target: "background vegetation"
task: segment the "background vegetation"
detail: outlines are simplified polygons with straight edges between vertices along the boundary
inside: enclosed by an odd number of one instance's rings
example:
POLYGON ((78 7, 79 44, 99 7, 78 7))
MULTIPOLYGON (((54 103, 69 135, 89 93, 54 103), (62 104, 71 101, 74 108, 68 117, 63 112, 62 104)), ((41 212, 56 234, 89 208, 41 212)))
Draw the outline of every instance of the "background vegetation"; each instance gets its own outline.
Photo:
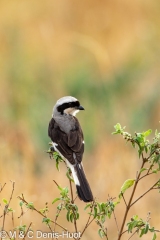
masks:
MULTIPOLYGON (((160 99, 160 78, 159 58, 160 50, 160 33, 159 1, 138 1, 128 2, 123 0, 105 1, 75 1, 71 0, 59 1, 50 0, 46 1, 18 1, 7 1, 0 1, 0 95, 1 99, 0 104, 1 119, 0 128, 0 181, 2 185, 6 182, 8 186, 3 189, 3 197, 8 198, 11 190, 10 179, 15 181, 15 190, 11 207, 20 212, 16 197, 22 193, 40 208, 45 205, 47 200, 49 206, 58 192, 53 180, 54 178, 61 186, 65 186, 66 180, 63 176, 66 171, 65 166, 61 168, 61 172, 57 173, 54 162, 50 160, 45 152, 48 148, 49 139, 47 135, 48 123, 51 117, 52 109, 57 99, 65 95, 72 95, 78 98, 87 111, 77 115, 84 131, 86 151, 84 157, 84 166, 95 197, 100 201, 105 201, 109 195, 115 197, 124 181, 128 178, 132 178, 140 164, 136 161, 135 153, 129 145, 124 145, 122 140, 111 135, 115 123, 119 122, 131 132, 137 131, 141 132, 150 128, 159 130, 160 113, 159 109, 160 99)), ((146 196, 145 204, 141 205, 141 201, 130 211, 133 213, 141 211, 141 217, 145 218, 150 206, 152 206, 152 215, 151 224, 158 228, 160 210, 155 207, 159 201, 154 195, 154 191, 146 196)), ((47 230, 47 228, 35 214, 29 211, 22 219, 15 219, 15 226, 19 225, 21 221, 29 224, 32 215, 34 219, 33 229, 47 230)), ((84 237, 86 239, 95 237, 94 223, 84 237)), ((107 224, 107 228, 115 229, 110 220, 107 224)), ((147 184, 145 180, 141 186, 145 190, 147 184)), ((84 209, 84 202, 79 202, 80 207, 84 209)), ((79 224, 83 224, 84 219, 81 218, 79 224)), ((140 187, 137 192, 141 192, 140 187)), ((12 223, 11 219, 7 219, 12 223)))

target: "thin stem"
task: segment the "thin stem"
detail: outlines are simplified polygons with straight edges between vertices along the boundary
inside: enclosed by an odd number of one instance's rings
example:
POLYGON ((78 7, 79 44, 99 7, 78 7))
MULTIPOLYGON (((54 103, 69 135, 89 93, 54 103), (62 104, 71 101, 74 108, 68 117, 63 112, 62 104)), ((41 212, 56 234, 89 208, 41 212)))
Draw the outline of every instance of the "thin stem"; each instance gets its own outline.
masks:
POLYGON ((0 191, 1 193, 4 187, 5 187, 6 183, 3 183, 5 184, 1 187, 0 191))
POLYGON ((58 186, 56 187, 59 187, 58 183, 54 180, 53 179, 54 183, 58 186))
MULTIPOLYGON (((126 209, 124 217, 122 223, 118 237, 118 239, 116 240, 120 240, 123 232, 123 230, 126 220, 130 207, 135 191, 141 174, 140 170, 139 173, 137 175, 136 179, 131 195, 127 206, 126 209)), ((142 154, 143 161, 140 169, 142 169, 144 166, 146 162, 146 160, 143 156, 142 154)))
MULTIPOLYGON (((23 194, 22 197, 18 196, 19 199, 23 201, 27 206, 28 204, 29 203, 25 200, 23 194)), ((46 217, 46 216, 34 207, 31 209, 33 210, 40 214, 41 216, 46 217)), ((56 222, 56 225, 63 229, 63 230, 67 231, 68 230, 56 222)), ((55 221, 51 220, 52 223, 55 223, 55 221)))
POLYGON ((27 235, 28 232, 32 224, 32 223, 31 221, 30 225, 29 225, 27 230, 24 236, 23 240, 24 240, 27 235))
POLYGON ((127 232, 128 232, 128 230, 124 230, 126 231, 123 231, 121 235, 122 235, 127 232))
MULTIPOLYGON (((49 223, 47 224, 49 229, 50 229, 51 232, 53 232, 53 231, 49 223)), ((53 236, 52 234, 52 238, 53 240, 53 236)))
POLYGON ((119 233, 119 229, 118 224, 116 217, 114 209, 113 211, 114 219, 115 221, 118 233, 119 233))
MULTIPOLYGON (((153 163, 152 163, 149 168, 146 174, 144 175, 140 178, 138 179, 140 180, 149 175, 153 174, 153 172, 150 173, 150 171, 154 165, 153 163)), ((149 159, 148 157, 147 159, 149 159)))
POLYGON ((93 213, 94 202, 93 202, 91 207, 91 211, 90 212, 89 217, 85 226, 83 230, 79 239, 83 238, 82 237, 82 236, 88 227, 93 221, 95 219, 93 216, 93 218, 90 222, 92 211, 93 213))
POLYGON ((130 206, 131 207, 140 199, 144 196, 149 192, 154 189, 154 187, 159 181, 159 180, 145 192, 133 202, 130 206))
POLYGON ((12 211, 12 223, 14 229, 14 215, 12 211))
POLYGON ((137 233, 139 229, 140 228, 136 229, 136 231, 127 239, 130 240, 135 234, 136 233, 137 233))
POLYGON ((127 208, 127 204, 125 199, 123 193, 121 193, 123 199, 126 206, 127 208))
POLYGON ((9 239, 11 240, 11 238, 8 232, 6 230, 6 234, 7 234, 9 239))
POLYGON ((145 177, 155 173, 152 172, 150 173, 148 173, 144 175, 140 178, 139 177, 139 181, 145 177))
MULTIPOLYGON (((4 208, 3 217, 2 230, 0 231, 3 231, 4 230, 5 220, 6 215, 8 211, 9 206, 12 199, 12 197, 13 195, 15 182, 12 182, 12 190, 8 204, 6 204, 4 208)), ((2 189, 3 189, 5 185, 4 185, 2 189)))
MULTIPOLYGON (((61 203, 61 208, 59 209, 58 210, 56 214, 56 216, 54 226, 54 233, 56 230, 56 223, 60 213, 62 209, 62 205, 61 203)), ((57 238, 56 237, 56 239, 57 239, 57 238)))

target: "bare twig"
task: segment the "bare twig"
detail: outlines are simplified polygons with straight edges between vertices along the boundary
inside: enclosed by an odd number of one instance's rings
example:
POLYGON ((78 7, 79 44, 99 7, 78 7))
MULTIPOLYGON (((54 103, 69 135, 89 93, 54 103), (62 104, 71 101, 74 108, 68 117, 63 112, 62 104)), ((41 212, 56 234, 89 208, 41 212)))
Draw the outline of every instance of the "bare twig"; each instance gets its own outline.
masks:
POLYGON ((9 239, 11 240, 11 238, 8 232, 6 230, 6 234, 7 234, 9 239))
MULTIPOLYGON (((51 232, 52 233, 53 231, 49 223, 47 225, 51 232)), ((52 239, 53 239, 53 235, 52 234, 52 239)))
POLYGON ((103 233, 107 240, 108 240, 107 229, 108 228, 104 228, 104 227, 99 220, 96 220, 97 223, 100 227, 103 232, 103 233))
POLYGON ((128 232, 128 230, 124 230, 126 231, 123 231, 121 235, 122 235, 127 232, 128 232))
POLYGON ((150 175, 155 173, 152 173, 154 172, 148 173, 148 172, 140 178, 139 177, 139 181, 145 177, 150 175))
MULTIPOLYGON (((19 199, 25 203, 27 206, 28 204, 28 203, 24 198, 23 193, 21 198, 21 196, 18 196, 18 200, 19 199)), ((31 209, 35 211, 45 218, 46 216, 46 215, 42 213, 34 207, 31 209)), ((56 222, 56 225, 63 229, 63 230, 67 231, 68 230, 56 222)), ((55 221, 51 220, 52 223, 55 223, 55 221)))
POLYGON ((59 186, 55 180, 53 180, 54 182, 57 186, 58 188, 59 186))
POLYGON ((87 222, 82 232, 81 231, 81 235, 79 239, 83 238, 82 237, 82 236, 88 227, 93 221, 95 218, 93 217, 94 218, 90 221, 92 215, 91 215, 93 211, 93 209, 95 202, 92 202, 91 209, 87 222))
POLYGON ((136 230, 128 239, 129 240, 138 232, 139 228, 137 229, 136 230))
MULTIPOLYGON (((118 236, 118 239, 116 240, 120 240, 123 232, 123 230, 126 220, 130 207, 132 201, 137 185, 139 181, 139 179, 141 175, 141 171, 139 171, 139 173, 137 175, 135 183, 133 187, 133 189, 128 203, 126 209, 122 223, 118 236)), ((144 166, 146 162, 146 160, 143 156, 142 154, 143 161, 140 169, 142 169, 144 166)))
POLYGON ((12 211, 12 223, 14 229, 14 213, 12 211))
POLYGON ((11 181, 12 183, 12 190, 8 204, 6 204, 4 208, 3 217, 2 230, 0 231, 3 231, 4 230, 5 220, 6 215, 8 211, 9 206, 12 199, 12 197, 13 195, 15 182, 11 181))
POLYGON ((28 232, 32 224, 32 221, 28 227, 27 231, 25 233, 23 240, 24 240, 27 235, 28 232))
POLYGON ((119 229, 118 224, 116 217, 114 209, 113 211, 114 219, 115 221, 118 233, 119 233, 119 229))
POLYGON ((127 208, 127 204, 126 201, 122 192, 121 193, 122 197, 127 208))
MULTIPOLYGON (((54 222, 55 222, 54 225, 54 233, 56 230, 56 223, 58 219, 60 213, 62 209, 62 205, 61 203, 61 208, 57 210, 56 216, 54 222)), ((56 239, 57 239, 57 238, 56 237, 56 239)))
MULTIPOLYGON (((153 184, 150 188, 139 197, 129 206, 131 207, 132 206, 139 200, 149 192, 154 189, 155 189, 154 186, 156 186, 159 181, 159 179, 157 182, 153 184)), ((156 187, 156 189, 157 189, 157 188, 156 187)))
POLYGON ((1 193, 4 188, 6 184, 5 182, 4 184, 0 189, 0 191, 1 193))

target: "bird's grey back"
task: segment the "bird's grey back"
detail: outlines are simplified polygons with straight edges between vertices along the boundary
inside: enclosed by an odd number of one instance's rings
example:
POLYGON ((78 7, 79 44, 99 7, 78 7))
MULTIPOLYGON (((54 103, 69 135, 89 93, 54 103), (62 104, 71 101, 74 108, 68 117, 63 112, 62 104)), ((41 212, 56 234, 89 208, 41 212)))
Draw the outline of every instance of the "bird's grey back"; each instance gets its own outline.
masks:
POLYGON ((53 116, 53 118, 62 131, 66 133, 67 134, 69 134, 70 131, 75 130, 75 120, 73 116, 72 115, 64 114, 63 115, 55 116, 53 116))

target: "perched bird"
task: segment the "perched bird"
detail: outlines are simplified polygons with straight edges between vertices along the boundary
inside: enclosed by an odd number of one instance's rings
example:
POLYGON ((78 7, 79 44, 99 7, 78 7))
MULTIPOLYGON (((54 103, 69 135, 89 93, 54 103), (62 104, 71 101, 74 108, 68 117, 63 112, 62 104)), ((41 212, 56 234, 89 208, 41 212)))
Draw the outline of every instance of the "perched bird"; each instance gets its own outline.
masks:
POLYGON ((85 175, 82 163, 82 159, 84 150, 84 144, 83 133, 80 125, 78 120, 75 116, 79 110, 84 110, 80 103, 76 98, 70 96, 66 96, 59 99, 56 103, 53 109, 52 118, 49 123, 48 134, 52 141, 53 146, 55 151, 59 152, 59 153, 65 161, 67 165, 70 169, 77 189, 77 193, 80 199, 85 202, 89 202, 93 201, 93 196, 88 182, 85 175))

